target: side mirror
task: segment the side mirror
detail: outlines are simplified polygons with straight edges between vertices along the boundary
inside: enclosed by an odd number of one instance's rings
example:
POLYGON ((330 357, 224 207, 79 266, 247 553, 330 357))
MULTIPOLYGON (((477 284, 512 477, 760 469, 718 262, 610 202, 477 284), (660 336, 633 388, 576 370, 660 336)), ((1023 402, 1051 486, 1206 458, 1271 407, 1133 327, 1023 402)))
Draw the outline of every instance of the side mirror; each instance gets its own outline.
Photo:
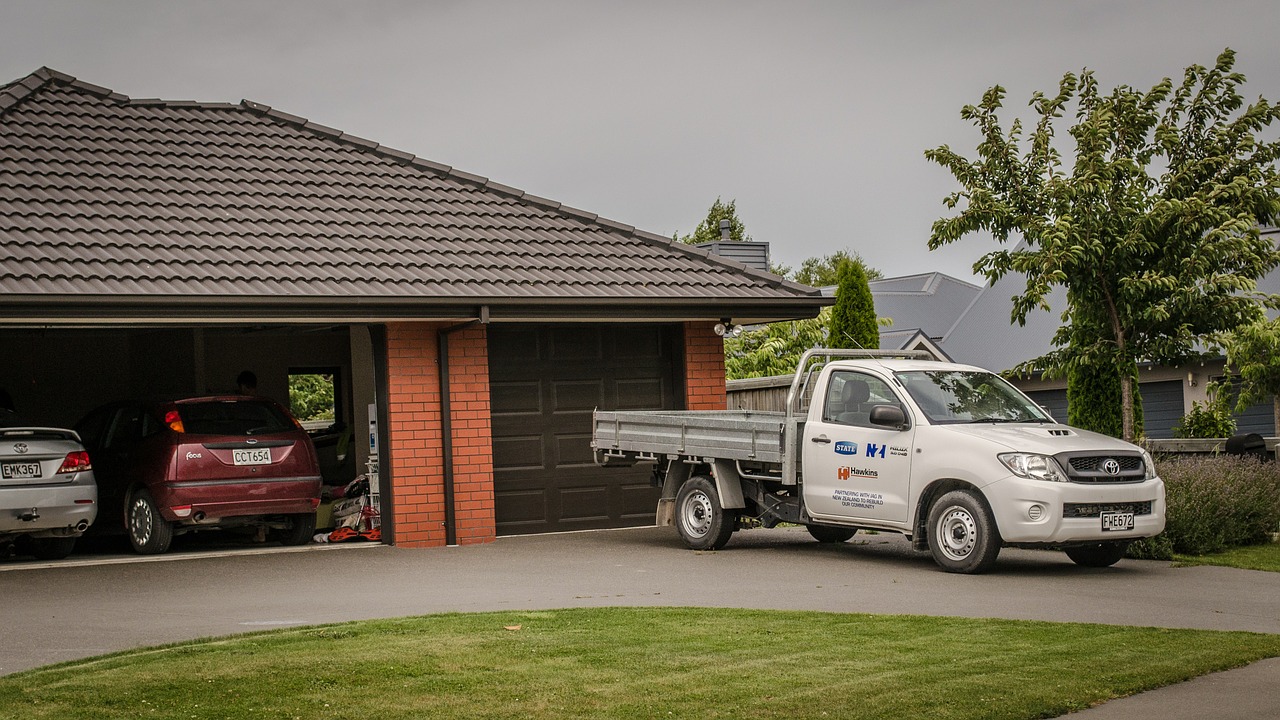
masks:
POLYGON ((899 407, 891 405, 876 405, 870 410, 869 420, 872 425, 897 429, 905 429, 907 422, 907 418, 903 410, 899 407))

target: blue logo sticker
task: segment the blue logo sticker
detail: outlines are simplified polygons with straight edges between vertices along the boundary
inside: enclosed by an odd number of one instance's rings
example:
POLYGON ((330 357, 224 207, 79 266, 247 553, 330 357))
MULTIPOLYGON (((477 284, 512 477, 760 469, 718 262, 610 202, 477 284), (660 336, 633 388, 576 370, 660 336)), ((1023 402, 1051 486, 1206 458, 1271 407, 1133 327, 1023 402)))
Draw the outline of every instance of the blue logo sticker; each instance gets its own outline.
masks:
POLYGON ((858 444, 846 441, 836 442, 834 449, 835 453, 842 455, 858 455, 858 444))

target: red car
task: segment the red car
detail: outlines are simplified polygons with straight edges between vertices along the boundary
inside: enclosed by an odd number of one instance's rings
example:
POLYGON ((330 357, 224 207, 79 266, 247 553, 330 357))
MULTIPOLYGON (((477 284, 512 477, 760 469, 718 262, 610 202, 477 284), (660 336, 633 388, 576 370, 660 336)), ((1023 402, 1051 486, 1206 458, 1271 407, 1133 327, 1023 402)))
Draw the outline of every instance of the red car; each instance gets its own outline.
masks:
POLYGON ((107 532, 124 530, 137 553, 156 554, 166 552, 174 535, 204 528, 255 527, 273 532, 287 545, 308 543, 314 532, 321 480, 316 453, 309 436, 285 408, 268 399, 245 396, 209 396, 162 402, 118 402, 96 409, 75 425, 93 461, 101 507, 98 524, 107 532))

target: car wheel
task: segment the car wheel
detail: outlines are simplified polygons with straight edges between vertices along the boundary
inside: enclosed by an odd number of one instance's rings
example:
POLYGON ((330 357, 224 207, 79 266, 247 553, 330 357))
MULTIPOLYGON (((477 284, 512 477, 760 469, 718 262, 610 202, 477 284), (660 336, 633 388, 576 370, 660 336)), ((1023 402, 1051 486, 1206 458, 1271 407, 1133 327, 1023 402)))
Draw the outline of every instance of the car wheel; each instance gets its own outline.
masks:
POLYGON ((149 492, 144 488, 139 488, 132 493, 125 509, 125 522, 127 535, 134 550, 140 554, 161 554, 167 551, 171 543, 173 535, 173 526, 161 516, 158 508, 149 492))
POLYGON ((67 538, 38 538, 30 540, 30 553, 36 558, 42 560, 56 560, 65 558, 70 555, 75 546, 77 538, 73 537, 67 538))
POLYGON ((316 516, 313 512, 304 514, 296 514, 290 516, 291 525, 289 529, 282 532, 279 539, 284 545, 291 546, 303 545, 311 542, 316 530, 316 516))
POLYGON ((676 499, 676 524, 680 535, 689 548, 697 550, 718 550, 726 545, 735 528, 738 513, 721 507, 720 497, 713 480, 705 476, 697 476, 687 481, 681 487, 676 499))
POLYGON ((931 553, 935 561, 943 570, 956 573, 975 574, 989 570, 999 554, 1001 543, 998 530, 984 501, 970 491, 958 490, 947 493, 937 499, 931 508, 928 521, 928 538, 931 553))
POLYGON ((1066 548, 1065 553, 1073 562, 1081 566, 1098 568, 1112 566, 1123 557, 1129 545, 1127 541, 1113 541, 1081 546, 1066 548))
POLYGON ((856 534, 856 529, 843 528, 826 526, 808 525, 806 528, 810 535, 820 543, 831 544, 846 542, 856 534))

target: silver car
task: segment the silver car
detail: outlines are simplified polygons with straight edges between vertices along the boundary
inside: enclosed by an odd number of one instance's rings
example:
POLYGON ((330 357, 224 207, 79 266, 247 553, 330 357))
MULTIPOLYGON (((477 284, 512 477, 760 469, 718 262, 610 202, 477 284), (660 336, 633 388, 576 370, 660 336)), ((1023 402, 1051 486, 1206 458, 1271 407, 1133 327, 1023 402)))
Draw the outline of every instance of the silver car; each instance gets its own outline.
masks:
POLYGON ((0 417, 0 550, 12 546, 18 553, 34 555, 38 559, 59 559, 71 554, 77 540, 94 521, 97 513, 97 489, 89 457, 77 434, 73 430, 37 427, 6 427, 0 417))

